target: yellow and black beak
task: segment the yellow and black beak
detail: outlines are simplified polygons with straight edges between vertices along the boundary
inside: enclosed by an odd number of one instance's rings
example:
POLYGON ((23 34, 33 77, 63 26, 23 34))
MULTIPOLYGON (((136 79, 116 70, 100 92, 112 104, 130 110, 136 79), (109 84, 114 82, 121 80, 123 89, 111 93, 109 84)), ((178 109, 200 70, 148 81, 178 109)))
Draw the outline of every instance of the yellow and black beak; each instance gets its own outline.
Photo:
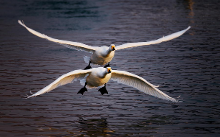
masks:
POLYGON ((111 73, 111 71, 112 71, 110 67, 107 68, 107 73, 111 73))
POLYGON ((113 52, 115 49, 115 45, 112 45, 111 48, 113 52))

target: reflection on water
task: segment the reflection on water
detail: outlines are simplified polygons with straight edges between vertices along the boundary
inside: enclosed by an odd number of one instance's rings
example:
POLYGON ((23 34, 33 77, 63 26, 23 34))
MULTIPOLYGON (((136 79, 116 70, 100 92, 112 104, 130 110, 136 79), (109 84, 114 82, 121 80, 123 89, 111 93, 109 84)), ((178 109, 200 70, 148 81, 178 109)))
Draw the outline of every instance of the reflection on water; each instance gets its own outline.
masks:
POLYGON ((219 104, 219 85, 220 77, 219 66, 220 59, 219 36, 220 32, 219 2, 215 1, 173 0, 135 1, 129 0, 125 1, 119 0, 92 1, 82 0, 73 1, 49 0, 30 1, 20 0, 0 1, 0 39, 0 76, 0 118, 0 136, 113 136, 216 136, 220 135, 219 104), (189 26, 193 26, 186 34, 174 40, 160 44, 118 51, 112 62, 113 69, 124 70, 137 74, 155 85, 160 85, 161 90, 173 97, 180 97, 183 102, 175 104, 146 95, 131 87, 113 82, 107 84, 109 94, 103 96, 95 89, 82 96, 77 94, 81 86, 78 82, 54 89, 54 91, 32 99, 23 99, 24 95, 30 91, 36 92, 50 83, 59 76, 72 70, 81 69, 86 66, 83 60, 84 55, 89 56, 89 53, 71 50, 57 44, 44 40, 32 35, 17 23, 18 18, 24 20, 30 27, 55 38, 81 42, 94 46, 98 46, 114 44, 118 45, 128 42, 136 42, 156 39, 160 37, 183 29, 189 26))
POLYGON ((93 136, 107 136, 112 135, 110 134, 114 133, 114 131, 110 129, 109 129, 107 121, 105 118, 97 119, 93 119, 85 120, 82 118, 80 118, 79 121, 80 124, 79 129, 80 132, 86 134, 84 135, 93 136))
POLYGON ((90 119, 86 120, 81 117, 79 117, 79 119, 74 123, 70 124, 70 128, 72 125, 72 129, 64 129, 57 127, 50 127, 38 128, 38 132, 46 132, 46 133, 50 132, 52 133, 47 135, 49 136, 53 136, 56 132, 56 135, 69 136, 92 136, 96 137, 99 136, 103 136, 107 137, 108 136, 115 135, 113 130, 112 130, 108 127, 108 123, 106 119, 107 118, 95 119, 90 119), (76 128, 75 125, 78 125, 76 128))
POLYGON ((194 13, 193 9, 194 1, 192 0, 186 0, 188 3, 190 11, 189 14, 190 19, 190 23, 192 24, 196 23, 194 21, 194 13))
MULTIPOLYGON (((189 14, 192 19, 194 15, 193 7, 194 3, 193 0, 187 0, 189 5, 190 13, 191 14, 189 14)), ((190 22, 193 23, 195 22, 190 22)))

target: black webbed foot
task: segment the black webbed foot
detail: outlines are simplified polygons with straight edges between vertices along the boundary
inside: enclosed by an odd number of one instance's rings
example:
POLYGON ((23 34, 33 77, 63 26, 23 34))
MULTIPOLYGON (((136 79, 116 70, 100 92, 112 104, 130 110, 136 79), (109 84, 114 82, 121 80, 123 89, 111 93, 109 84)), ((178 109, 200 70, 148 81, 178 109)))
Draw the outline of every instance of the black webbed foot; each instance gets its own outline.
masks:
POLYGON ((93 68, 89 65, 85 68, 83 69, 85 70, 93 68))
POLYGON ((87 92, 86 84, 85 82, 85 86, 82 88, 80 90, 77 94, 82 94, 83 95, 86 90, 87 92))
POLYGON ((108 91, 106 89, 106 85, 105 83, 104 87, 101 88, 97 91, 100 91, 102 95, 106 93, 107 95, 108 93, 108 91))
POLYGON ((91 62, 91 60, 86 68, 84 68, 84 70, 91 69, 92 68, 90 64, 91 62))
POLYGON ((84 88, 81 88, 79 92, 76 94, 82 94, 83 95, 86 90, 87 92, 87 88, 86 87, 82 87, 84 88))
POLYGON ((105 68, 110 67, 110 63, 111 62, 107 63, 104 67, 105 68))

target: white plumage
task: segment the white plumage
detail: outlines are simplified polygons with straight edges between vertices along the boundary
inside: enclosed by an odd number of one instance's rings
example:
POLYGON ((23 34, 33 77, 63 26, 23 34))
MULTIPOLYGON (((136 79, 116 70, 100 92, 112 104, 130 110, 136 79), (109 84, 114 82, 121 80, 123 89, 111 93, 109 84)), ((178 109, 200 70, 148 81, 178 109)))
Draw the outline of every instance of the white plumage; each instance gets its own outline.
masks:
POLYGON ((111 79, 118 82, 135 88, 145 93, 156 97, 174 102, 178 102, 177 100, 169 96, 161 91, 155 86, 151 84, 144 79, 134 74, 124 71, 113 70, 112 71, 110 67, 105 68, 101 67, 97 67, 99 68, 94 68, 86 70, 76 70, 63 75, 47 86, 34 94, 27 97, 28 98, 37 96, 43 94, 52 90, 58 87, 72 82, 76 80, 77 79, 81 79, 85 78, 86 80, 84 81, 88 84, 85 86, 92 88, 96 88, 101 86, 108 82, 111 79))
POLYGON ((127 48, 131 48, 141 46, 154 44, 158 44, 162 42, 168 41, 178 37, 182 35, 188 30, 190 29, 190 26, 187 28, 183 30, 166 36, 158 39, 146 42, 128 43, 123 44, 118 46, 116 46, 113 44, 112 43, 109 47, 105 46, 98 47, 96 46, 90 46, 82 43, 69 41, 65 40, 61 40, 50 37, 44 34, 42 34, 28 27, 22 22, 19 20, 18 19, 18 23, 22 25, 24 27, 31 33, 37 36, 48 40, 54 42, 61 44, 69 48, 85 51, 92 53, 90 60, 91 63, 101 65, 105 65, 105 64, 110 62, 114 56, 115 52, 115 50, 119 50, 127 48))

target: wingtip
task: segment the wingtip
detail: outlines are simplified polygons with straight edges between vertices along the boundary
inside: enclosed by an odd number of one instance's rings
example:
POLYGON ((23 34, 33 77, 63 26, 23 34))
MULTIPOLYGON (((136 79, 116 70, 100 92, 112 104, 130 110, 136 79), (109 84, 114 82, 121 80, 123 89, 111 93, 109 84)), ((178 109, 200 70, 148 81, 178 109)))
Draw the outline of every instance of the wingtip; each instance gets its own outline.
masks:
POLYGON ((188 26, 187 28, 179 32, 183 32, 181 33, 183 34, 191 28, 191 26, 188 26))
POLYGON ((187 26, 189 27, 185 30, 189 30, 191 27, 192 26, 187 26))
POLYGON ((38 96, 36 95, 32 94, 34 95, 27 95, 26 98, 27 99, 38 96))
POLYGON ((173 103, 178 103, 180 101, 177 99, 169 96, 166 98, 162 98, 173 103))
POLYGON ((179 100, 172 98, 169 100, 175 103, 181 102, 179 100))
POLYGON ((21 24, 22 24, 21 20, 18 20, 18 23, 21 24))
POLYGON ((176 103, 179 103, 184 101, 182 100, 180 94, 179 96, 175 98, 178 98, 174 100, 176 100, 176 103))
POLYGON ((24 99, 28 99, 29 98, 37 96, 33 94, 31 90, 29 94, 31 95, 26 94, 26 96, 24 96, 24 99))
POLYGON ((30 95, 30 96, 26 94, 23 98, 23 99, 27 99, 32 97, 32 95, 30 95))
POLYGON ((18 23, 23 26, 25 26, 24 22, 22 21, 24 20, 18 20, 18 23))

